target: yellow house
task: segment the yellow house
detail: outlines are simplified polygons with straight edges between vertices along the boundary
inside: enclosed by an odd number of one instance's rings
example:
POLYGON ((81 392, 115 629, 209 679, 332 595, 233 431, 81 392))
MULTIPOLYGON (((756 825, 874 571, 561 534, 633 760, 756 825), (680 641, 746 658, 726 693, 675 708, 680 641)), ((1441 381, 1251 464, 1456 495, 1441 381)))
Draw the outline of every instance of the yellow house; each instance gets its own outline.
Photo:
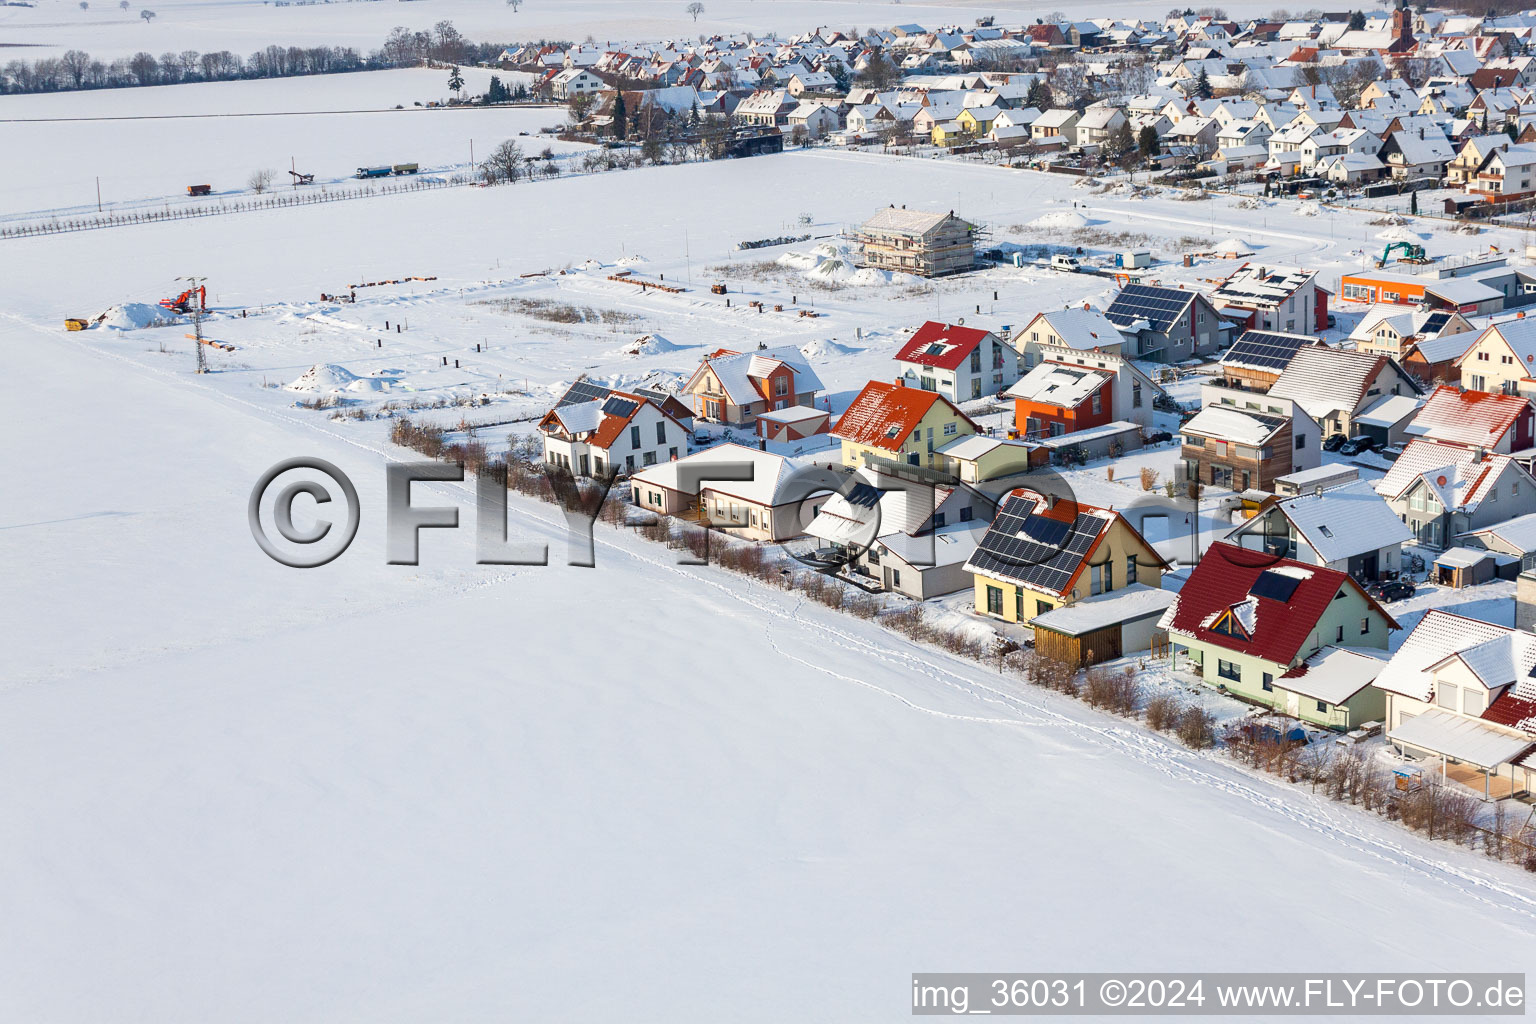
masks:
POLYGON ((845 466, 856 469, 875 461, 895 461, 931 469, 944 469, 946 459, 937 450, 962 437, 978 433, 976 425, 948 400, 939 394, 894 383, 870 381, 841 416, 830 434, 841 443, 842 461, 845 466))
POLYGON ((993 523, 964 567, 973 575, 976 613, 1024 625, 1040 615, 1091 596, 1112 592, 1137 584, 1160 589, 1161 577, 1168 565, 1129 522, 1115 511, 1061 499, 1052 503, 1036 491, 1019 487, 1003 499, 993 523))
POLYGON ((982 136, 990 132, 997 117, 1000 112, 999 108, 992 106, 976 108, 967 108, 963 110, 956 116, 955 121, 964 133, 973 136, 982 136))
POLYGON ((931 133, 932 143, 937 146, 954 146, 971 135, 958 120, 935 123, 931 133))

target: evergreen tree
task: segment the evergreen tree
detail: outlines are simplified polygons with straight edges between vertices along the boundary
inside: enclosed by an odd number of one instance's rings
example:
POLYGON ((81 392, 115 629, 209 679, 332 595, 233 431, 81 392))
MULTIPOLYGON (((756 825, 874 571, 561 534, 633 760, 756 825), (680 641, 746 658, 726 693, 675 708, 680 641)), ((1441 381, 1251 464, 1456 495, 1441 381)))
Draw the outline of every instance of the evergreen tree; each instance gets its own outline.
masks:
POLYGON ((464 80, 458 66, 454 65, 451 69, 448 81, 448 86, 452 92, 458 93, 464 88, 464 80))
POLYGON ((1409 211, 1411 215, 1417 215, 1419 211, 1418 208, 1417 191, 1410 193, 1410 209, 1409 211))
POLYGON ((615 138, 622 140, 626 137, 627 125, 627 112, 623 92, 619 90, 615 95, 615 100, 613 106, 613 129, 615 138))
POLYGON ((1366 25, 1366 20, 1362 10, 1356 10, 1351 15, 1347 26, 1348 30, 1355 31, 1364 29, 1366 25))
POLYGON ((1140 130, 1137 141, 1140 152, 1144 159, 1149 160, 1158 155, 1160 146, 1159 139, 1155 130, 1151 125, 1145 125, 1140 130))
POLYGON ((1026 98, 1026 106, 1041 110, 1050 109, 1053 101, 1050 88, 1043 79, 1036 78, 1030 85, 1026 98))
POLYGON ((1196 84, 1196 92, 1199 98, 1204 99, 1210 99, 1214 93, 1206 70, 1203 66, 1196 84))

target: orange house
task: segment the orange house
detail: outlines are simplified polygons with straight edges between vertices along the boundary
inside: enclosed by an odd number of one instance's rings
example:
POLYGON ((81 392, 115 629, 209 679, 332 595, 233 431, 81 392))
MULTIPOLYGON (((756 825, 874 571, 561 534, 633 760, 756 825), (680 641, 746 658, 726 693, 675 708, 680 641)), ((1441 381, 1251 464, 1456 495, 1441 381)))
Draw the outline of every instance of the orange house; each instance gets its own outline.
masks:
POLYGON ((1113 398, 1114 376, 1110 373, 1083 366, 1046 361, 1041 363, 1007 390, 1006 395, 1015 399, 1015 426, 1021 436, 1031 440, 1056 436, 1107 424, 1113 421, 1113 398))

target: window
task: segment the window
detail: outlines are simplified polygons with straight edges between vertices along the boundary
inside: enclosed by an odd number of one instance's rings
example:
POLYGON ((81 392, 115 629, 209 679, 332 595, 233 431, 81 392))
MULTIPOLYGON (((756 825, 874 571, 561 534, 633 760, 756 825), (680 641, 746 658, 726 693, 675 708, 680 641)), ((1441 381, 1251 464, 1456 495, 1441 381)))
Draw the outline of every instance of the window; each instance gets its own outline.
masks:
POLYGON ((1336 642, 1342 642, 1344 638, 1344 626, 1341 624, 1336 627, 1336 642))
POLYGON ((1222 678, 1234 681, 1241 681, 1241 672, 1240 667, 1236 664, 1222 659, 1218 659, 1218 675, 1222 678))
POLYGON ((636 450, 640 449, 642 445, 640 429, 638 425, 631 425, 630 430, 630 437, 631 447, 636 450))
POLYGON ((1129 586, 1137 582, 1138 565, 1137 560, 1135 555, 1128 555, 1125 560, 1126 564, 1126 584, 1129 586))
POLYGON ((1274 688, 1273 683, 1274 678, 1272 673, 1266 672, 1262 674, 1262 689, 1265 691, 1273 691, 1274 688))
POLYGON ((1142 404, 1142 391, 1140 382, 1133 382, 1132 389, 1132 402, 1133 408, 1139 408, 1142 404))
POLYGON ((788 394, 789 390, 789 378, 786 376, 779 376, 775 382, 775 396, 784 396, 788 394))
POLYGON ((1325 701, 1317 700, 1316 703, 1316 710, 1321 713, 1328 713, 1328 705, 1325 701))
POLYGON ((987 585, 986 592, 987 613, 1000 616, 1003 614, 1003 605, 1002 592, 1000 588, 987 585))
POLYGON ((650 466, 655 465, 657 460, 655 451, 648 451, 643 454, 642 463, 646 466, 650 466))
POLYGON ((661 445, 666 443, 665 421, 658 421, 656 424, 656 444, 661 445))
POLYGON ((1042 615, 1052 610, 1052 607, 1049 602, 1037 600, 1036 615, 1042 615))
POLYGON ((1100 392, 1095 392, 1092 396, 1092 401, 1091 405, 1093 414, 1099 414, 1102 410, 1102 401, 1100 392))
POLYGON ((936 512, 933 517, 933 525, 936 530, 946 525, 946 514, 942 512, 936 512))
POLYGON ((633 471, 635 468, 635 460, 633 455, 628 455, 625 457, 626 467, 627 471, 633 471))
POLYGON ((1368 635, 1370 631, 1370 620, 1368 616, 1362 618, 1360 621, 1360 635, 1368 635))
POLYGON ((979 347, 972 351, 970 357, 970 371, 972 374, 981 372, 981 352, 979 347))
POLYGON ((972 521, 974 514, 974 510, 969 505, 960 510, 960 522, 968 522, 972 521))
POLYGON ((1444 683, 1436 683, 1436 703, 1440 706, 1452 710, 1456 710, 1459 703, 1459 688, 1455 685, 1444 683))
POLYGON ((899 570, 892 569, 892 585, 899 588, 901 584, 901 574, 899 570))

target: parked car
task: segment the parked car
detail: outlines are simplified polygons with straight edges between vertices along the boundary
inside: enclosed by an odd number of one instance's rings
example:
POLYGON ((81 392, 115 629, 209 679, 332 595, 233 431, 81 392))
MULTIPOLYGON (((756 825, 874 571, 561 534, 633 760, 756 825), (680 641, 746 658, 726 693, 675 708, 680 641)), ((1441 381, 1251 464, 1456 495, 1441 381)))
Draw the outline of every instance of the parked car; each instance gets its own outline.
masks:
POLYGON ((1348 440, 1346 436, 1338 432, 1327 437, 1322 445, 1323 450, 1331 452, 1339 450, 1348 440))
POLYGON ((1352 456, 1368 452, 1374 451, 1378 445, 1377 441, 1367 436, 1361 435, 1349 439, 1339 447, 1340 453, 1347 456, 1352 456))
POLYGON ((1146 435, 1145 444, 1160 444, 1171 440, 1173 436, 1169 431, 1156 431, 1146 435))
POLYGON ((1370 588, 1372 595, 1382 602, 1390 602, 1413 597, 1416 592, 1416 586, 1410 581, 1399 579, 1379 583, 1370 588))
POLYGON ((1326 324, 1327 328, 1332 329, 1336 327, 1337 319, 1335 315, 1331 313, 1328 313, 1326 319, 1326 324))

